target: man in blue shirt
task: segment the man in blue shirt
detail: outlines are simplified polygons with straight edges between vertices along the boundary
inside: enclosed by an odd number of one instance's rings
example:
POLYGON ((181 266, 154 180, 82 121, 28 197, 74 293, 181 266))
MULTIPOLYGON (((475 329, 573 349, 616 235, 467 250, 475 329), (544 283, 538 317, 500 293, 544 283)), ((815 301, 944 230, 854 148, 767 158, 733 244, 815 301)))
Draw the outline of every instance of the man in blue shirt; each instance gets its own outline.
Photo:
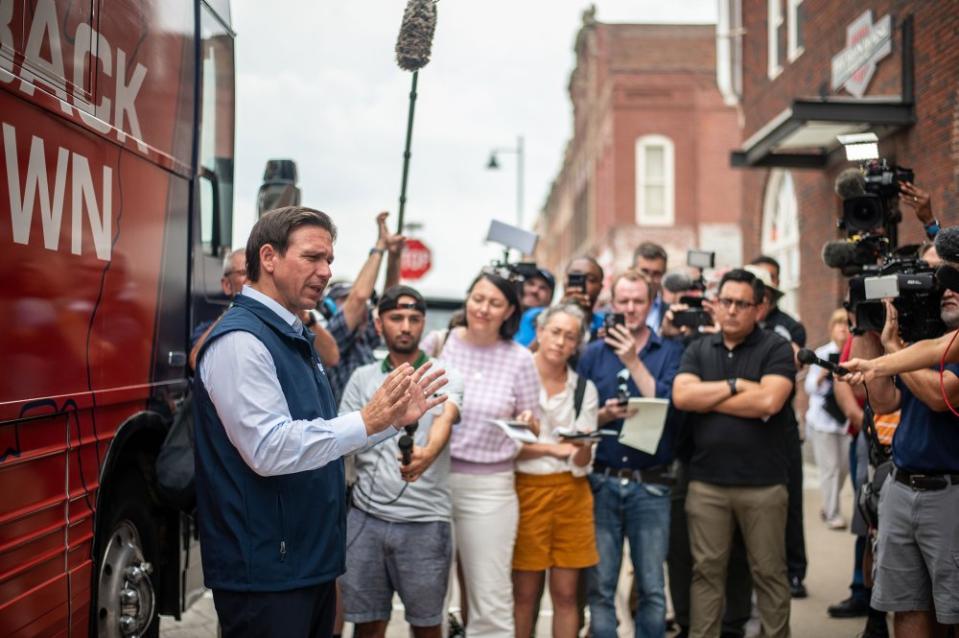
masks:
POLYGON ((653 242, 646 241, 641 243, 634 252, 634 268, 649 280, 653 291, 649 311, 646 322, 650 329, 658 335, 664 314, 668 308, 662 299, 661 283, 667 268, 668 258, 666 251, 662 246, 653 242))
MULTIPOLYGON (((959 537, 959 419, 951 413, 943 395, 955 398, 959 393, 959 364, 949 364, 943 373, 941 387, 939 369, 922 369, 901 374, 895 382, 888 378, 878 378, 868 383, 870 403, 876 412, 886 413, 901 409, 900 422, 893 437, 892 450, 894 469, 883 485, 879 506, 879 523, 875 581, 871 604, 877 610, 894 613, 894 633, 898 637, 939 635, 935 624, 959 626, 959 565, 955 554, 959 537)), ((886 300, 886 322, 880 338, 886 353, 897 352, 905 347, 899 335, 896 308, 886 300)), ((959 327, 959 294, 947 289, 940 302, 940 316, 950 331, 959 327)))
POLYGON ((286 207, 265 213, 252 229, 246 250, 248 283, 210 333, 199 352, 195 383, 196 493, 205 585, 212 589, 223 637, 269 636, 324 638, 332 634, 335 603, 334 579, 344 572, 346 511, 342 456, 395 434, 397 425, 414 422, 445 399, 434 394, 445 382, 423 365, 416 373, 408 363, 397 367, 359 411, 338 417, 329 384, 313 345, 313 337, 297 314, 316 306, 330 277, 336 228, 326 213, 303 207, 286 207))
MULTIPOLYGON (((651 455, 621 444, 610 436, 598 443, 591 480, 594 497, 594 507, 600 563, 587 574, 592 636, 596 638, 616 638, 617 628, 614 600, 621 562, 624 537, 629 539, 639 603, 635 618, 635 635, 644 638, 662 637, 665 632, 665 601, 663 564, 667 555, 670 520, 670 492, 667 465, 672 461, 673 419, 669 419, 655 453, 651 455)), ((601 406, 598 421, 600 428, 620 429, 628 409, 620 403, 618 396, 621 387, 631 396, 669 398, 673 379, 680 363, 682 348, 679 344, 659 338, 646 323, 653 291, 651 283, 637 271, 629 270, 614 279, 612 289, 612 310, 625 316, 625 326, 612 327, 604 340, 591 343, 581 357, 576 371, 596 384, 601 406)))

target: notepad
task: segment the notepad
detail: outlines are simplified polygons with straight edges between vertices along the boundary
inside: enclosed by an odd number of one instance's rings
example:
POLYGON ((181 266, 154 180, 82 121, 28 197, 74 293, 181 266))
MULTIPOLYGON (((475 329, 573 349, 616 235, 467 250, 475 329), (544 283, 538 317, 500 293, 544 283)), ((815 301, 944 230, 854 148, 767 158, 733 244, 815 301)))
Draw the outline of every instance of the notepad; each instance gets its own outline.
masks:
POLYGON ((488 422, 498 427, 509 437, 514 440, 524 443, 537 443, 537 436, 530 430, 529 425, 521 422, 498 419, 490 419, 488 422))
POLYGON ((625 419, 619 435, 619 442, 633 448, 649 454, 655 454, 664 429, 669 405, 669 401, 665 399, 649 398, 630 398, 628 405, 629 412, 635 412, 625 419))

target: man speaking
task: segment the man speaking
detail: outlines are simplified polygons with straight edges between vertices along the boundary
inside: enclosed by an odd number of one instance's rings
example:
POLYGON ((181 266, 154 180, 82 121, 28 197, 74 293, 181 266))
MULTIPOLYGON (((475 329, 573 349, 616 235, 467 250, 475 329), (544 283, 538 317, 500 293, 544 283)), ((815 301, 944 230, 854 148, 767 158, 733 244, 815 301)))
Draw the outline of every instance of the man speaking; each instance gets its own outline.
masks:
POLYGON ((429 366, 398 365, 360 411, 338 417, 328 380, 312 344, 312 336, 297 317, 300 310, 315 308, 330 277, 336 228, 326 213, 303 207, 287 207, 267 212, 252 229, 246 249, 248 283, 210 334, 198 355, 198 373, 195 380, 197 501, 205 585, 211 587, 224 638, 255 636, 323 637, 331 635, 335 608, 335 579, 344 572, 346 503, 342 456, 395 434, 393 425, 413 422, 447 398, 434 393, 446 383, 442 371, 429 372, 429 366))

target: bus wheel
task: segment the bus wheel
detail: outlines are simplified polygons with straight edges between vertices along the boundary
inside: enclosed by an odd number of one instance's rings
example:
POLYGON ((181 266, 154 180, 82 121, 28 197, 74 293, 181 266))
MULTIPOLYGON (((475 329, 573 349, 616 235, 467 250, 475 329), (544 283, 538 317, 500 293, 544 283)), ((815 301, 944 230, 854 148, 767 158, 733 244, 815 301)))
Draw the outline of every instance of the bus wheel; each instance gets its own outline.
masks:
MULTIPOLYGON (((151 560, 155 560, 157 553, 156 537, 149 509, 144 505, 145 491, 138 494, 133 490, 122 490, 110 510, 108 524, 103 528, 110 531, 100 544, 103 548, 99 562, 95 612, 98 638, 148 637, 159 636, 159 620, 157 615, 155 590, 151 577, 154 570, 151 560)), ((141 480, 126 481, 127 477, 122 477, 127 486, 142 484, 141 480)))

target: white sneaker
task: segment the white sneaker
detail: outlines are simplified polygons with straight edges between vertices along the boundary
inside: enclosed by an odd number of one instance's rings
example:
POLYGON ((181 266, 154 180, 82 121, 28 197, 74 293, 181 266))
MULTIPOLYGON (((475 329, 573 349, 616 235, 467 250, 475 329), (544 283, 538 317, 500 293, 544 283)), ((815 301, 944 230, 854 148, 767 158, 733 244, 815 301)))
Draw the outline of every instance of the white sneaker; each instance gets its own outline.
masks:
POLYGON ((839 515, 836 516, 826 521, 826 525, 829 529, 834 530, 843 530, 847 528, 847 524, 843 517, 839 515))

